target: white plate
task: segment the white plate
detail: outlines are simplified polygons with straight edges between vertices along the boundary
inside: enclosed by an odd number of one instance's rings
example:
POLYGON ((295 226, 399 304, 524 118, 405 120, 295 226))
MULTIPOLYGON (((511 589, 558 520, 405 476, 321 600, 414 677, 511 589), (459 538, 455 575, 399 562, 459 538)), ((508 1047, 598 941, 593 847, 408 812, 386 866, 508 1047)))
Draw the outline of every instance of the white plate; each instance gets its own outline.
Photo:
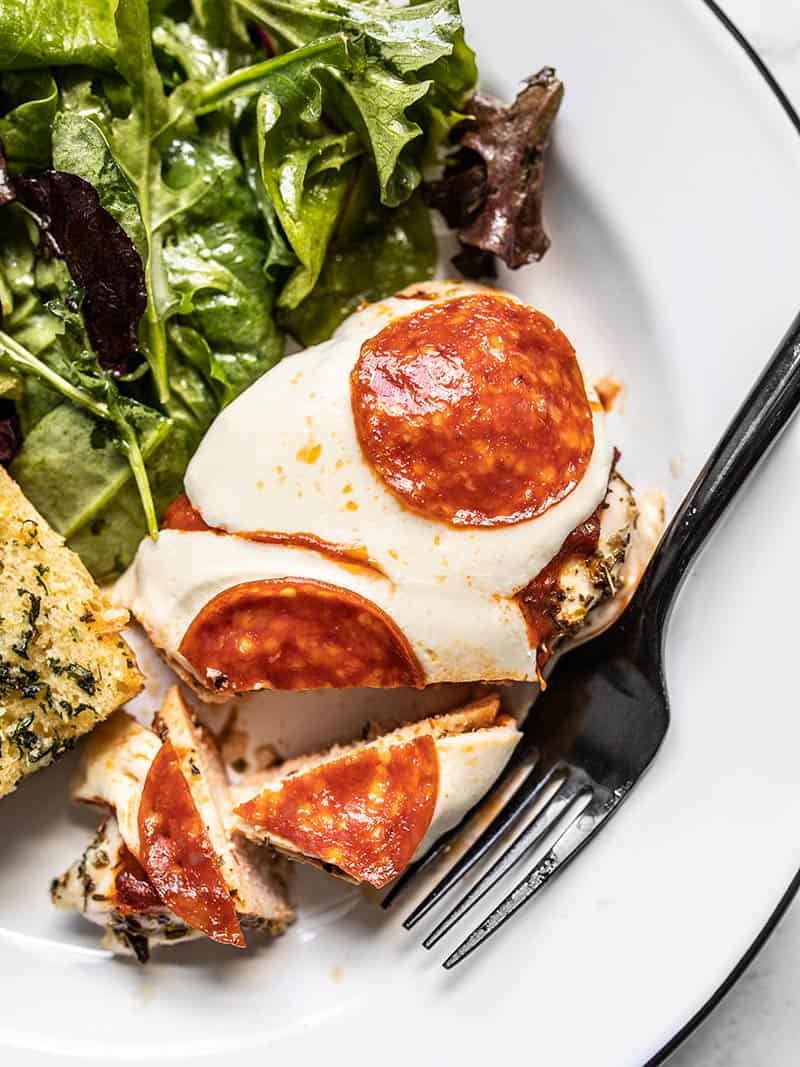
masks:
MULTIPOLYGON (((373 901, 310 875, 304 881, 305 914, 287 937, 244 958, 216 948, 167 951, 145 969, 97 952, 94 931, 49 909, 47 879, 68 863, 85 838, 87 821, 63 810, 68 767, 38 776, 0 807, 0 1054, 15 1067, 68 1062, 261 1065, 267 1057, 298 1065, 434 1063, 535 1062, 568 1067, 640 1065, 658 1052, 708 1000, 756 939, 800 866, 800 842, 793 819, 800 797, 797 757, 800 729, 795 703, 798 492, 800 424, 783 440, 689 579, 669 634, 668 670, 675 723, 653 769, 621 812, 579 862, 471 961, 450 974, 373 901)), ((521 77, 547 62, 556 64, 568 85, 549 171, 545 208, 554 246, 544 261, 513 278, 511 285, 560 321, 597 373, 612 371, 627 384, 623 413, 612 416, 627 475, 641 486, 664 486, 676 502, 800 304, 800 139, 752 63, 701 0, 558 0, 464 0, 465 16, 487 87, 509 97, 521 77)))

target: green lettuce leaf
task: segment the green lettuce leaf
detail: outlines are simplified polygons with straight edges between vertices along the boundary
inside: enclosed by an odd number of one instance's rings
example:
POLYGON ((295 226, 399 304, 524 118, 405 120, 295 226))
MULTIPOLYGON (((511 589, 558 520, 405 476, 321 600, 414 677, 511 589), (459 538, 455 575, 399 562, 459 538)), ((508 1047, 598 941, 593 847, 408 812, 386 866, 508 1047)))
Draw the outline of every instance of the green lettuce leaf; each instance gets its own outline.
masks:
MULTIPOLYGON (((35 502, 46 518, 64 537, 69 537, 93 518, 131 478, 131 468, 126 458, 105 426, 70 403, 61 403, 37 423, 24 440, 21 450, 10 470, 28 497, 35 502)), ((170 427, 168 420, 152 409, 126 401, 126 410, 138 433, 142 455, 146 459, 168 434, 170 427)))
POLYGON ((366 52, 363 38, 337 34, 232 74, 227 78, 201 91, 198 98, 200 113, 212 111, 228 101, 261 93, 267 97, 268 105, 261 112, 264 139, 282 139, 288 148, 295 147, 298 132, 305 127, 312 138, 325 110, 330 114, 337 128, 355 132, 366 150, 370 151, 375 161, 381 200, 389 206, 395 206, 409 197, 420 181, 419 167, 403 149, 422 135, 422 128, 408 117, 407 111, 428 93, 431 82, 408 83, 366 52))
POLYGON ((266 248, 263 239, 232 222, 219 221, 195 228, 176 237, 164 246, 164 258, 169 284, 182 297, 178 315, 169 335, 185 360, 203 375, 214 391, 221 407, 227 404, 283 356, 283 339, 275 325, 272 313, 272 292, 263 270, 266 248))
POLYGON ((273 33, 289 48, 300 48, 318 38, 344 32, 364 36, 369 54, 379 58, 400 75, 411 74, 452 54, 454 40, 462 28, 458 0, 430 0, 420 3, 399 5, 379 0, 368 2, 352 2, 348 0, 235 0, 241 9, 273 33))
POLYGON ((116 0, 4 0, 0 7, 0 67, 5 70, 58 65, 84 64, 101 69, 111 69, 119 43, 115 21, 116 0))
POLYGON ((281 314, 280 322, 306 347, 327 339, 341 322, 363 302, 380 300, 415 282, 433 277, 437 255, 429 213, 417 192, 405 205, 393 211, 377 207, 373 209, 359 233, 348 240, 334 244, 322 270, 313 293, 295 308, 281 314))
POLYGON ((58 92, 56 84, 49 71, 35 71, 15 72, 11 71, 0 74, 0 99, 6 109, 0 118, 0 138, 9 170, 14 173, 47 167, 50 161, 51 149, 51 126, 56 114, 58 102, 58 92))
POLYGON ((283 107, 274 92, 266 91, 259 98, 257 109, 258 141, 262 180, 271 204, 299 263, 280 294, 279 303, 287 307, 296 307, 314 288, 328 250, 328 246, 355 172, 351 162, 362 151, 353 135, 325 133, 320 123, 321 112, 309 109, 302 94, 306 81, 285 80, 277 87, 283 91, 283 107))

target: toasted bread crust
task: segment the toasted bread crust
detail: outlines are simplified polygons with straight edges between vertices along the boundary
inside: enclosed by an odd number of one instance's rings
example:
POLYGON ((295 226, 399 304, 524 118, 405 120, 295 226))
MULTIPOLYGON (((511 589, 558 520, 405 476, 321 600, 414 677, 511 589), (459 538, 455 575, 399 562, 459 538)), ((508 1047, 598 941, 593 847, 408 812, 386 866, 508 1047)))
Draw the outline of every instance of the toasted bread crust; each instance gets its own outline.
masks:
POLYGON ((28 501, 12 478, 0 467, 0 708, 0 797, 12 791, 21 779, 45 766, 140 690, 142 681, 134 655, 120 633, 128 621, 128 613, 113 606, 97 586, 82 563, 28 501))

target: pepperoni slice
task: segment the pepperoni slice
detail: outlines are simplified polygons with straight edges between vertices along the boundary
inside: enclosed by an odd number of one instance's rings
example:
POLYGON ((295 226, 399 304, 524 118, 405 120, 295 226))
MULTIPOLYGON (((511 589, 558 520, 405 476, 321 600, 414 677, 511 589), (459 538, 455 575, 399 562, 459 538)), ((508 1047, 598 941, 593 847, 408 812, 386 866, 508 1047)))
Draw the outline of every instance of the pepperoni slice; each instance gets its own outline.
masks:
POLYGON ((233 902, 221 875, 215 854, 188 786, 181 772, 177 755, 171 742, 165 741, 152 763, 144 784, 138 817, 142 865, 150 882, 163 902, 189 926, 202 932, 215 941, 244 948, 245 943, 233 902))
POLYGON ((309 580, 290 578, 245 582, 220 593, 201 609, 182 639, 179 650, 208 687, 223 691, 247 691, 259 688, 290 690, 326 688, 423 686, 424 676, 412 648, 394 622, 375 604, 345 588, 309 580))
POLYGON ((358 880, 382 889, 408 866, 432 821, 438 790, 438 758, 433 738, 427 735, 399 745, 383 748, 372 746, 319 766, 283 781, 279 789, 268 789, 236 808, 237 814, 257 829, 284 839, 302 853, 332 865, 358 880))
POLYGON ((493 526, 517 523, 540 515, 575 489, 587 467, 594 447, 592 413, 574 350, 564 334, 543 313, 498 295, 476 294, 427 307, 395 321, 364 343, 351 376, 351 401, 356 431, 363 453, 379 477, 410 509, 457 526, 493 526))

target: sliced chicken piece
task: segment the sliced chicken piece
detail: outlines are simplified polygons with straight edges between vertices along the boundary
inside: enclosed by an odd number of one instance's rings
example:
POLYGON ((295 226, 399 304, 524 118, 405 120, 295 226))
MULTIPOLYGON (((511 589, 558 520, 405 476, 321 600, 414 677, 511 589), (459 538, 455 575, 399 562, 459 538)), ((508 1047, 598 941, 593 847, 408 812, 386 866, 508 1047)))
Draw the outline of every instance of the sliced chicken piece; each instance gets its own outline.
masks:
POLYGON ((230 820, 233 803, 223 763, 213 736, 198 720, 175 687, 168 696, 154 724, 164 740, 168 739, 175 749, 182 771, 218 859, 221 872, 236 906, 242 925, 259 929, 271 934, 282 934, 294 917, 286 898, 286 868, 284 863, 269 851, 255 847, 239 835, 229 835, 225 823, 230 820))
POLYGON ((592 622, 587 617, 592 610, 618 593, 621 583, 621 574, 638 517, 638 507, 632 489, 622 476, 615 471, 612 475, 605 500, 600 513, 600 532, 596 550, 589 557, 574 556, 565 560, 559 574, 555 597, 557 605, 554 615, 555 632, 548 643, 551 648, 561 640, 577 636, 582 627, 592 622))
POLYGON ((72 784, 72 796, 74 800, 104 807, 114 812, 124 841, 133 855, 138 856, 140 851, 138 818, 143 789, 152 764, 163 743, 153 731, 141 725, 120 709, 92 733, 87 742, 79 770, 72 784))
POLYGON ((458 823, 491 786, 509 759, 521 736, 514 718, 501 713, 499 699, 493 695, 456 712, 429 718, 359 743, 288 761, 246 780, 232 790, 237 807, 231 828, 257 843, 269 844, 293 858, 314 864, 344 878, 381 888, 394 879, 437 838, 458 823))
POLYGON ((110 815, 100 826, 94 839, 81 856, 61 877, 54 879, 51 885, 51 898, 57 908, 82 914, 91 921, 105 928, 102 946, 117 954, 134 956, 141 962, 146 962, 153 947, 162 944, 170 944, 199 938, 201 934, 189 927, 163 905, 147 879, 146 874, 125 845, 115 817, 110 815))
MULTIPOLYGON (((119 712, 92 737, 73 788, 73 798, 108 808, 114 815, 114 827, 130 860, 140 872, 140 882, 149 895, 143 907, 124 910, 112 904, 107 907, 109 929, 128 931, 138 922, 146 931, 176 924, 224 943, 244 947, 242 928, 255 928, 274 935, 284 932, 294 915, 287 898, 285 862, 239 838, 232 840, 224 829, 231 816, 232 802, 214 738, 200 727, 177 689, 171 690, 156 721, 161 736, 119 712), (155 926, 149 913, 156 910, 155 926)), ((76 894, 89 864, 96 866, 97 850, 91 845, 83 857, 53 888, 58 889, 60 906, 75 907, 76 894)), ((141 956, 141 942, 122 941, 141 956)), ((86 900, 79 908, 91 918, 86 900)))

